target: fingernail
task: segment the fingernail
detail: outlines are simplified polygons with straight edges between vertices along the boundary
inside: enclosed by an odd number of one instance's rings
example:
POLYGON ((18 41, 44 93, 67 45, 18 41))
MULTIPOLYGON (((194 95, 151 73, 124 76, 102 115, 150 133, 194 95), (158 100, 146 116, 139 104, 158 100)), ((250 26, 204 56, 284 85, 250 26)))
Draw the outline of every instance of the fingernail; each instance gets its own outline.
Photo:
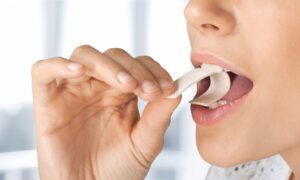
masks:
POLYGON ((120 83, 125 84, 133 80, 134 80, 132 76, 125 72, 122 71, 117 74, 117 78, 120 83))
POLYGON ((159 79, 159 84, 162 89, 167 89, 171 87, 172 87, 173 83, 172 85, 172 82, 168 81, 165 79, 159 79))
POLYGON ((143 82, 142 85, 142 86, 144 93, 152 93, 158 91, 159 89, 154 83, 148 80, 147 80, 143 82))
POLYGON ((70 63, 67 64, 67 69, 72 72, 77 72, 82 66, 82 65, 75 63, 70 62, 70 63))

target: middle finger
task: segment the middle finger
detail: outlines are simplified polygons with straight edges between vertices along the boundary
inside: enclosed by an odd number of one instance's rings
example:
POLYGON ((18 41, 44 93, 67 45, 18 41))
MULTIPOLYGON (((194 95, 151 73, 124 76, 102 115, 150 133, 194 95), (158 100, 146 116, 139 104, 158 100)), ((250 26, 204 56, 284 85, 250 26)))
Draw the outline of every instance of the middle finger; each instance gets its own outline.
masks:
POLYGON ((161 97, 162 92, 159 83, 153 74, 146 68, 124 50, 122 49, 116 48, 112 48, 104 52, 105 56, 106 55, 115 61, 123 67, 138 81, 139 85, 135 90, 134 93, 138 96, 145 100, 149 101, 159 97, 161 97))

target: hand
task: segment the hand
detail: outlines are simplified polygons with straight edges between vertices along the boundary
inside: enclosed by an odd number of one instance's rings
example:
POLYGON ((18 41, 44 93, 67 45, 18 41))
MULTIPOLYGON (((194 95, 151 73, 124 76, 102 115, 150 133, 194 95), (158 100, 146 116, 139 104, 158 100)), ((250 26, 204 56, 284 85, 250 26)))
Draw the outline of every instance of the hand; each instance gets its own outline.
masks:
POLYGON ((37 132, 37 146, 40 176, 44 180, 62 179, 66 180, 87 179, 116 180, 120 179, 139 180, 144 179, 153 161, 163 147, 163 137, 170 122, 171 115, 179 103, 181 98, 173 100, 163 98, 175 91, 175 86, 169 74, 156 62, 148 56, 134 58, 121 49, 110 49, 103 53, 89 46, 85 45, 75 49, 69 60, 62 58, 54 58, 40 61, 34 64, 32 68, 34 110, 37 132), (149 102, 140 117, 137 106, 137 96, 149 102))

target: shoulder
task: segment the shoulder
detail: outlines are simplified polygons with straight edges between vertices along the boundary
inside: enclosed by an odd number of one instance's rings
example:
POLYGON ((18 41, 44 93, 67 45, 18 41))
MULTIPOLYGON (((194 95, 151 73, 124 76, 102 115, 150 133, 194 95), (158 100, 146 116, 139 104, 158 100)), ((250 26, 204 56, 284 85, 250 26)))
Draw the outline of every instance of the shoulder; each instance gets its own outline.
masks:
POLYGON ((209 169, 208 174, 206 178, 206 180, 238 180, 244 179, 267 180, 272 180, 276 179, 281 180, 288 180, 291 174, 291 170, 284 160, 282 159, 280 155, 276 155, 276 156, 261 160, 239 165, 231 168, 224 168, 213 166, 209 169))

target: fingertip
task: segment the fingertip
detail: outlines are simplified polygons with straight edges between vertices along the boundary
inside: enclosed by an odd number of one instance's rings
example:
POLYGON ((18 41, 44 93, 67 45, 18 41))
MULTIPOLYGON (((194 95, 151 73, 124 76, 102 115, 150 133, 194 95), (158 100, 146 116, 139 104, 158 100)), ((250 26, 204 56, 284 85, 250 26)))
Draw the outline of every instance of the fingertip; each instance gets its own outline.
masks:
POLYGON ((70 74, 71 78, 75 77, 76 78, 82 76, 84 73, 85 75, 86 69, 83 65, 76 63, 72 62, 68 62, 66 65, 66 67, 67 69, 70 74))
POLYGON ((135 93, 143 100, 149 102, 155 101, 161 98, 161 91, 157 91, 153 93, 135 93))
POLYGON ((131 82, 135 80, 131 75, 124 71, 119 71, 121 72, 118 72, 116 76, 119 83, 123 84, 121 85, 125 84, 128 84, 133 83, 131 82))
POLYGON ((177 107, 180 103, 182 99, 182 95, 181 95, 176 98, 174 100, 176 104, 177 107))
POLYGON ((125 93, 131 93, 138 87, 138 83, 137 80, 133 79, 125 83, 121 83, 118 79, 118 84, 119 82, 118 86, 119 86, 121 91, 125 93))
POLYGON ((172 94, 176 89, 176 85, 174 81, 170 80, 169 81, 164 79, 162 79, 158 81, 160 82, 159 83, 161 87, 162 91, 163 92, 162 97, 166 97, 172 94))
POLYGON ((175 83, 172 81, 164 79, 159 79, 158 81, 161 88, 161 89, 165 90, 163 89, 168 89, 175 88, 175 83))
POLYGON ((173 106, 175 108, 178 106, 182 99, 182 96, 181 95, 173 99, 169 98, 163 98, 163 100, 161 101, 163 101, 167 104, 169 104, 169 106, 173 106))

